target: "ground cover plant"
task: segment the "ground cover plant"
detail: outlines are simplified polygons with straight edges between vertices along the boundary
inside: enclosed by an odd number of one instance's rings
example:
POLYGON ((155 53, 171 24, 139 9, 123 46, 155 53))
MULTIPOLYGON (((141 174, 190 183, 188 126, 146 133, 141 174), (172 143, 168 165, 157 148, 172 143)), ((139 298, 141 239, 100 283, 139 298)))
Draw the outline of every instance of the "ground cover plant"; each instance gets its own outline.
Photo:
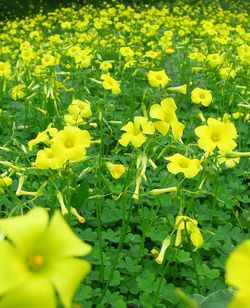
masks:
POLYGON ((250 282, 249 197, 249 112, 250 50, 249 17, 243 2, 198 1, 192 4, 183 1, 130 5, 115 1, 100 4, 76 5, 33 16, 1 22, 0 47, 0 129, 1 133, 0 156, 0 238, 0 308, 22 307, 186 307, 249 307, 250 282))

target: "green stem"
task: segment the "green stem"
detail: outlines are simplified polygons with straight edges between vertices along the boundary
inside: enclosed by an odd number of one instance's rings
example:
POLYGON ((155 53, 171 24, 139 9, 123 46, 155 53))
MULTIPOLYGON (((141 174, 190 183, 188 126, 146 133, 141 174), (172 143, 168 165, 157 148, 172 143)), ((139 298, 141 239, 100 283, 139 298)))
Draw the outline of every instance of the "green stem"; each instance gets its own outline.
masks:
POLYGON ((130 200, 129 210, 126 218, 126 208, 127 204, 126 203, 127 201, 124 193, 122 200, 122 224, 119 242, 118 245, 116 252, 116 254, 112 263, 112 267, 106 284, 102 294, 97 303, 97 306, 101 304, 103 299, 104 298, 109 287, 109 285, 112 279, 121 250, 125 240, 129 224, 130 219, 132 212, 132 204, 133 204, 130 200))

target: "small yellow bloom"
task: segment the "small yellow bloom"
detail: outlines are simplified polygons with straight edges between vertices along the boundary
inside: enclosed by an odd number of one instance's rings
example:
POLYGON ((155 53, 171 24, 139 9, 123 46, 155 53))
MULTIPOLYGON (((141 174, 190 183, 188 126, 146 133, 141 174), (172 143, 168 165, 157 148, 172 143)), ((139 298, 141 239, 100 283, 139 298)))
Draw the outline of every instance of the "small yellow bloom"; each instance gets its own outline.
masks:
POLYGON ((207 60, 210 66, 213 67, 219 66, 219 65, 223 63, 224 59, 223 55, 217 54, 219 53, 213 53, 215 54, 210 54, 207 56, 207 60))
POLYGON ((190 159, 178 153, 164 159, 171 161, 169 162, 167 166, 168 171, 173 174, 182 173, 184 173, 185 178, 190 178, 194 177, 198 174, 201 169, 200 161, 197 159, 190 159))
POLYGON ((115 95, 119 94, 121 92, 120 87, 118 81, 117 81, 110 76, 109 74, 110 73, 101 75, 101 79, 103 80, 102 84, 104 88, 104 89, 111 90, 113 95, 114 93, 115 95))
POLYGON ((146 52, 146 56, 152 59, 153 59, 157 58, 160 54, 160 52, 155 51, 151 50, 146 52))
POLYGON ((229 79, 230 78, 234 79, 236 75, 236 71, 234 70, 230 67, 224 67, 226 68, 221 68, 219 72, 220 76, 225 80, 229 79))
POLYGON ((240 244, 232 253, 229 257, 226 263, 225 270, 225 277, 227 284, 231 285, 239 289, 238 290, 235 296, 229 305, 229 308, 249 308, 250 306, 249 302, 250 286, 250 240, 246 240, 240 244))
POLYGON ((0 77, 6 77, 6 78, 10 77, 11 73, 11 67, 10 63, 6 62, 0 62, 0 77))
POLYGON ((112 164, 111 162, 107 162, 106 165, 111 174, 113 178, 118 179, 125 173, 126 169, 122 164, 112 164))
POLYGON ((72 103, 70 104, 68 108, 68 112, 72 115, 77 116, 81 116, 79 117, 86 118, 91 117, 92 114, 90 104, 88 101, 82 101, 78 99, 73 99, 72 103))
POLYGON ((12 98, 16 101, 18 99, 20 99, 24 97, 25 96, 25 92, 22 90, 26 87, 24 85, 20 84, 12 88, 11 95, 12 93, 12 98))
POLYGON ((201 103, 202 105, 206 107, 210 105, 212 101, 213 100, 212 95, 210 90, 206 90, 198 87, 194 89, 193 89, 191 93, 191 99, 193 103, 197 104, 201 103))
POLYGON ((198 142, 198 146, 205 151, 207 151, 212 154, 215 148, 218 147, 221 152, 226 153, 232 151, 237 145, 234 140, 237 136, 237 132, 235 127, 233 123, 229 122, 225 123, 210 117, 207 121, 208 125, 199 126, 195 129, 195 133, 199 138, 198 142))
POLYGON ((231 168, 236 167, 234 166, 240 162, 240 157, 228 157, 224 154, 222 154, 217 157, 217 160, 220 165, 221 164, 225 163, 225 165, 227 168, 231 168))
POLYGON ((0 177, 0 187, 2 188, 10 186, 12 183, 12 179, 10 177, 6 176, 2 177, 0 177))
POLYGON ((112 63, 109 61, 104 61, 100 63, 100 69, 104 71, 109 71, 112 67, 112 63))
POLYGON ((120 53, 123 57, 127 57, 132 58, 134 55, 134 51, 129 47, 121 47, 120 49, 120 53))
POLYGON ((56 155, 59 153, 63 153, 66 157, 66 159, 71 160, 73 161, 82 159, 86 154, 86 150, 90 145, 91 141, 91 137, 88 131, 84 130, 81 130, 80 128, 73 126, 65 126, 64 129, 60 131, 53 137, 52 142, 51 148, 56 155))
POLYGON ((149 83, 152 87, 159 87, 164 88, 170 81, 171 80, 167 75, 164 70, 160 70, 162 71, 149 71, 147 74, 148 79, 149 83))
POLYGON ((164 260, 164 256, 166 251, 170 245, 171 243, 170 238, 168 237, 166 238, 165 238, 162 244, 162 246, 159 254, 155 260, 158 264, 162 264, 164 260))
POLYGON ((238 55, 240 59, 243 63, 244 64, 245 64, 249 65, 250 63, 250 46, 247 45, 243 45, 238 48, 238 55))
POLYGON ((136 147, 140 147, 146 140, 147 139, 145 135, 149 134, 150 135, 154 133, 155 129, 153 123, 146 118, 141 116, 138 116, 134 118, 134 123, 131 121, 121 128, 121 130, 125 131, 125 132, 118 141, 121 145, 126 147, 130 142, 136 147))
POLYGON ((54 66, 58 63, 55 62, 57 62, 55 57, 49 54, 45 54, 42 58, 41 61, 43 66, 46 67, 50 66, 54 66))
POLYGON ((175 111, 177 110, 177 107, 174 101, 175 100, 171 98, 167 98, 163 100, 162 100, 160 104, 155 104, 151 106, 150 111, 150 116, 153 118, 159 119, 161 121, 154 122, 154 125, 157 131, 158 131, 163 135, 165 136, 167 134, 170 127, 172 128, 172 132, 175 139, 177 139, 181 138, 183 133, 184 127, 184 125, 178 121, 175 111))
POLYGON ((194 251, 202 247, 203 243, 203 238, 201 233, 197 225, 198 225, 198 221, 187 216, 177 216, 175 225, 177 229, 177 233, 176 237, 175 246, 179 246, 181 245, 183 240, 182 239, 183 231, 187 230, 186 231, 190 237, 190 240, 195 247, 194 251))

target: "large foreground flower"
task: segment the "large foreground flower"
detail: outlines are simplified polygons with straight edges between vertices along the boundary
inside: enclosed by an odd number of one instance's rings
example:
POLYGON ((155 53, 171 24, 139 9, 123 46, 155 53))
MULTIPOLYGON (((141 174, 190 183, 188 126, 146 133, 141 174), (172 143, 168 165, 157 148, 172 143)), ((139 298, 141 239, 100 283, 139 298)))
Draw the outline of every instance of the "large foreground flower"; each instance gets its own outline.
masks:
POLYGON ((238 246, 232 253, 228 259, 225 268, 226 274, 225 278, 227 283, 237 288, 238 291, 233 299, 229 305, 230 308, 249 308, 250 306, 249 296, 250 292, 250 240, 246 240, 238 246))
POLYGON ((118 141, 121 145, 126 147, 129 143, 130 142, 136 147, 140 147, 146 140, 147 139, 145 135, 148 134, 153 134, 155 130, 153 123, 146 118, 141 116, 138 116, 134 118, 134 123, 131 121, 121 128, 121 130, 125 131, 125 132, 118 141))
POLYGON ((172 131, 174 138, 178 139, 182 137, 183 132, 184 128, 184 125, 178 121, 176 114, 177 107, 173 98, 166 98, 162 100, 160 104, 153 104, 150 109, 150 117, 155 118, 161 120, 159 121, 154 122, 154 125, 157 131, 159 131, 162 135, 166 135, 167 134, 170 127, 172 128, 172 131))
POLYGON ((7 238, 0 242, 0 307, 5 308, 26 308, 30 307, 41 308, 57 308, 56 291, 64 307, 71 307, 71 301, 77 286, 90 270, 90 265, 87 261, 76 258, 87 254, 91 251, 91 247, 79 239, 72 231, 59 213, 60 212, 56 212, 50 221, 47 211, 42 208, 35 208, 27 214, 23 216, 9 218, 0 220, 0 229, 7 238))
POLYGON ((217 146, 220 151, 226 153, 232 151, 237 145, 234 140, 237 136, 237 132, 235 127, 233 123, 229 122, 222 122, 213 118, 209 118, 207 121, 208 125, 199 126, 195 129, 195 133, 199 138, 198 142, 198 146, 205 151, 207 151, 212 154, 214 150, 217 146))

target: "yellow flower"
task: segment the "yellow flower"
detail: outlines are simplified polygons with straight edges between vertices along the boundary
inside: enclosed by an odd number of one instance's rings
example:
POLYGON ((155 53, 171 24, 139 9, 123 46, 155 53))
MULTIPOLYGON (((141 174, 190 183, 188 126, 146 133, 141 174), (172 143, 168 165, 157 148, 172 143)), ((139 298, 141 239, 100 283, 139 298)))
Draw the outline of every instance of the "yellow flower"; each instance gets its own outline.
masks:
POLYGON ((112 164, 111 162, 107 162, 106 165, 111 174, 113 178, 118 179, 123 175, 126 170, 126 168, 121 164, 112 164))
POLYGON ((118 81, 117 81, 110 76, 109 74, 110 73, 101 75, 101 79, 103 80, 102 86, 103 84, 104 89, 111 90, 113 95, 114 93, 115 95, 119 94, 121 92, 120 87, 118 81))
POLYGON ((25 96, 25 92, 23 92, 23 90, 25 87, 24 85, 20 84, 12 88, 11 95, 12 93, 12 98, 16 101, 18 99, 20 99, 24 97, 25 96))
POLYGON ((64 153, 66 159, 71 160, 79 160, 83 158, 86 154, 86 148, 90 146, 91 137, 88 131, 79 129, 78 127, 72 126, 67 126, 62 130, 60 131, 53 137, 52 142, 52 147, 51 145, 52 150, 56 153, 64 153))
POLYGON ((104 61, 100 63, 100 69, 104 71, 109 71, 112 67, 112 63, 109 61, 104 61))
POLYGON ((171 161, 168 163, 167 168, 169 172, 175 174, 180 173, 184 173, 185 178, 191 178, 197 175, 201 169, 200 162, 198 159, 190 159, 178 153, 164 159, 171 161))
POLYGON ((187 230, 186 231, 190 237, 190 240, 195 247, 194 251, 202 247, 203 243, 203 238, 201 233, 197 225, 198 225, 198 221, 194 219, 192 219, 187 216, 177 216, 175 225, 177 229, 177 233, 176 237, 175 246, 179 246, 181 245, 183 240, 182 239, 183 231, 187 230))
POLYGON ((226 68, 221 68, 219 72, 220 76, 225 80, 229 79, 230 78, 234 79, 236 75, 236 71, 234 70, 230 67, 224 67, 226 68))
POLYGON ((66 161, 66 157, 63 152, 59 151, 54 151, 53 149, 49 148, 44 148, 43 150, 39 150, 37 153, 36 161, 35 162, 35 166, 39 169, 50 169, 48 168, 54 169, 58 169, 62 167, 66 161))
POLYGON ((160 52, 156 52, 156 51, 151 50, 146 52, 146 56, 152 59, 153 59, 157 58, 160 54, 160 52))
POLYGON ((68 110, 69 113, 75 116, 79 116, 83 118, 87 118, 91 116, 92 114, 90 106, 90 103, 87 101, 82 101, 78 99, 73 99, 72 103, 69 105, 68 110))
POLYGON ((188 85, 184 84, 183 85, 175 87, 171 87, 167 88, 167 91, 178 93, 183 94, 185 95, 187 92, 187 86, 188 85))
POLYGON ((160 121, 154 122, 154 125, 157 130, 158 131, 163 135, 167 134, 170 127, 172 128, 172 131, 174 138, 178 139, 182 137, 183 132, 184 128, 184 125, 178 121, 177 117, 175 112, 177 108, 173 98, 167 98, 163 100, 162 100, 160 104, 155 104, 151 106, 150 111, 150 116, 153 118, 160 119, 160 121))
POLYGON ((0 274, 0 307, 16 307, 57 308, 57 294, 65 308, 70 308, 72 305, 72 299, 76 289, 80 282, 87 274, 90 270, 91 266, 88 262, 77 257, 86 255, 91 251, 91 247, 87 244, 83 242, 75 235, 59 213, 57 211, 49 222, 48 212, 43 208, 39 207, 32 210, 23 216, 0 219, 0 228, 6 238, 0 242, 0 265, 1 269, 0 274))
POLYGON ((42 132, 39 132, 36 138, 29 141, 28 144, 29 150, 31 151, 35 145, 40 143, 42 142, 46 144, 47 142, 48 144, 50 139, 49 136, 52 137, 56 135, 58 131, 57 129, 52 127, 52 124, 49 124, 47 128, 47 129, 42 132))
POLYGON ((134 51, 129 47, 121 47, 120 49, 120 53, 123 57, 127 57, 132 58, 134 55, 134 51))
POLYGON ((165 53, 170 55, 171 54, 175 53, 175 50, 171 48, 169 48, 165 50, 165 53))
POLYGON ((6 176, 2 177, 0 177, 0 185, 1 189, 3 187, 7 187, 11 185, 12 183, 12 179, 10 177, 6 176))
POLYGON ((225 123, 210 117, 207 121, 208 125, 199 126, 195 130, 195 134, 200 138, 198 141, 198 146, 205 151, 207 151, 212 154, 214 150, 217 146, 221 152, 226 153, 232 151, 237 145, 234 140, 237 136, 237 132, 235 127, 233 123, 229 122, 225 123))
POLYGON ((129 143, 130 142, 136 147, 140 147, 146 140, 147 139, 145 135, 148 134, 153 134, 155 130, 153 123, 146 118, 141 116, 138 116, 134 118, 134 123, 131 121, 121 128, 121 130, 125 131, 127 133, 122 134, 121 138, 118 141, 121 145, 126 147, 129 143))
POLYGON ((191 99, 193 103, 197 104, 201 103, 202 105, 206 107, 210 105, 212 101, 212 95, 210 90, 206 90, 198 87, 194 89, 193 89, 191 93, 191 99))
POLYGON ((10 63, 6 62, 0 62, 0 77, 6 77, 6 78, 10 77, 11 73, 11 67, 10 63))
POLYGON ((160 87, 164 88, 169 82, 171 80, 167 75, 164 70, 160 70, 162 71, 149 71, 147 74, 148 79, 149 83, 152 87, 160 87))
POLYGON ((249 65, 250 63, 250 46, 246 45, 243 45, 238 48, 238 54, 241 61, 245 64, 249 65))
POLYGON ((210 54, 207 56, 207 60, 209 64, 211 67, 215 67, 223 63, 224 57, 221 55, 217 53, 213 53, 215 54, 210 54))
POLYGON ((250 306, 249 298, 250 290, 250 240, 248 239, 241 243, 232 253, 229 257, 226 263, 225 270, 225 277, 227 284, 231 285, 239 289, 238 290, 235 296, 229 305, 229 308, 249 308, 250 306))
POLYGON ((82 125, 85 123, 83 119, 83 118, 78 115, 66 114, 65 116, 64 114, 64 119, 67 125, 75 126, 82 125))
POLYGON ((162 245, 160 252, 155 260, 158 264, 162 264, 164 260, 164 256, 166 251, 170 245, 171 243, 170 238, 168 237, 164 239, 162 245))
POLYGON ((236 167, 234 166, 240 162, 240 157, 228 157, 224 154, 222 154, 217 157, 217 160, 220 165, 221 164, 225 163, 225 165, 227 168, 231 168, 236 167))
POLYGON ((55 66, 56 64, 56 58, 53 56, 49 54, 46 54, 42 57, 41 61, 43 66, 46 67, 51 66, 55 66))

